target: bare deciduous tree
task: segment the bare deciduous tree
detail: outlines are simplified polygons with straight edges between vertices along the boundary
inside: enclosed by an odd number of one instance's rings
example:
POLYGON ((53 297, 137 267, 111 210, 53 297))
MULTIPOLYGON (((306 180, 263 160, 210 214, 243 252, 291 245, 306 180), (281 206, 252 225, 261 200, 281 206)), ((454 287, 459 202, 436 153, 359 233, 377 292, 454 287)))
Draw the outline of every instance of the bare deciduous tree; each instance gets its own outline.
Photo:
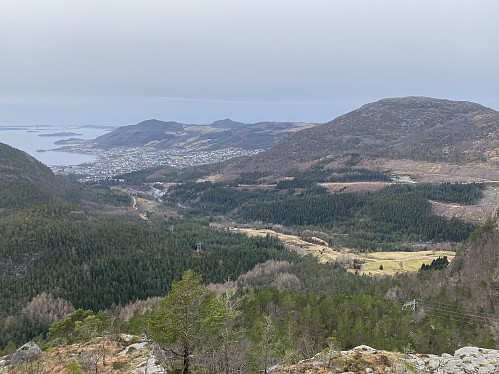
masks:
POLYGON ((75 309, 71 302, 68 301, 61 298, 54 298, 50 293, 42 292, 27 303, 22 312, 28 319, 31 323, 39 322, 44 323, 49 325, 55 322, 63 320, 70 314, 75 311, 75 309))

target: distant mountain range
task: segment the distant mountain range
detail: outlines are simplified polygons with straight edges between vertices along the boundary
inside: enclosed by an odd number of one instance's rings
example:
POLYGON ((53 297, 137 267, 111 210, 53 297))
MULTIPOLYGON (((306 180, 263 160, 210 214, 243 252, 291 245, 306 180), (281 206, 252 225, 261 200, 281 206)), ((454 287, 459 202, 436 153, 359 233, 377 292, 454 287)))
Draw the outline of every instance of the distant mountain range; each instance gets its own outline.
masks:
POLYGON ((108 149, 116 147, 138 147, 149 146, 157 149, 178 148, 186 149, 211 150, 230 147, 236 147, 244 149, 267 149, 288 134, 315 126, 311 123, 285 122, 262 122, 254 124, 247 124, 227 119, 216 121, 210 125, 190 125, 173 122, 167 122, 151 119, 133 125, 120 127, 109 133, 95 139, 94 143, 97 148, 108 149))

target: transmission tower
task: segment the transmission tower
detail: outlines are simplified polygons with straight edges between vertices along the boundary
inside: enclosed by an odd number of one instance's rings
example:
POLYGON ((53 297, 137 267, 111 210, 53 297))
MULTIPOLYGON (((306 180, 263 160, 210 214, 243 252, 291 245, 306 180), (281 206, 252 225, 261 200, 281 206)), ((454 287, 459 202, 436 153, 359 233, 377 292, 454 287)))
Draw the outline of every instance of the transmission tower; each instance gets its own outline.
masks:
POLYGON ((418 303, 414 298, 412 301, 409 301, 405 303, 402 307, 402 310, 404 310, 408 307, 410 307, 414 312, 416 309, 416 307, 418 303))

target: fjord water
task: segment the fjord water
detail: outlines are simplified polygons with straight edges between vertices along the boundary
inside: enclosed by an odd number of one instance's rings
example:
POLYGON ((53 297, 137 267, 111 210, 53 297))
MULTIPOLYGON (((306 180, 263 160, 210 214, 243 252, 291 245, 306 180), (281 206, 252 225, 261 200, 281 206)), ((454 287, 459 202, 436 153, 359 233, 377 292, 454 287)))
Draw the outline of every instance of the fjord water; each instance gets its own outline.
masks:
POLYGON ((93 139, 112 130, 112 127, 94 127, 86 126, 66 125, 58 126, 53 125, 49 126, 0 126, 0 142, 7 144, 13 147, 24 151, 43 163, 49 166, 74 165, 95 161, 95 156, 85 154, 55 151, 53 150, 62 146, 53 143, 59 140, 63 140, 72 138, 85 139, 93 139))

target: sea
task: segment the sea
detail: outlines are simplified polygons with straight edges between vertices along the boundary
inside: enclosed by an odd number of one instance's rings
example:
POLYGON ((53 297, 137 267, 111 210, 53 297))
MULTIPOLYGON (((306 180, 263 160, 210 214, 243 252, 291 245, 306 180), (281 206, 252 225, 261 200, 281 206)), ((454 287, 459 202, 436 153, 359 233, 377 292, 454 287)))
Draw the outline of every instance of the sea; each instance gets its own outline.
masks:
POLYGON ((44 126, 0 126, 0 142, 26 152, 43 163, 48 166, 62 166, 77 165, 85 163, 93 162, 97 159, 93 155, 64 152, 56 150, 64 145, 55 144, 56 141, 75 138, 79 139, 90 140, 114 130, 117 126, 81 125, 46 125, 44 126))

